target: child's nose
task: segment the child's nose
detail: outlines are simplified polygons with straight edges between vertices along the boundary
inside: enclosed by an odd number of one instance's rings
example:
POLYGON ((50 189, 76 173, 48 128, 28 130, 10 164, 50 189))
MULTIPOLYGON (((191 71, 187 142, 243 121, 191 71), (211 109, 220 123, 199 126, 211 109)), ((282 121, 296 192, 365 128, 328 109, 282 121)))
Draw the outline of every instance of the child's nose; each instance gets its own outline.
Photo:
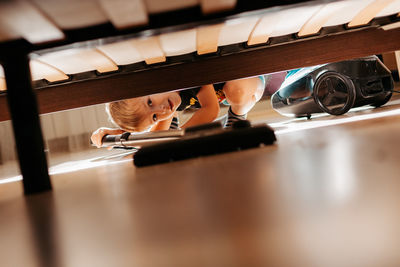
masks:
POLYGON ((158 108, 157 112, 161 113, 162 114, 166 113, 166 109, 167 109, 165 105, 160 105, 158 108))

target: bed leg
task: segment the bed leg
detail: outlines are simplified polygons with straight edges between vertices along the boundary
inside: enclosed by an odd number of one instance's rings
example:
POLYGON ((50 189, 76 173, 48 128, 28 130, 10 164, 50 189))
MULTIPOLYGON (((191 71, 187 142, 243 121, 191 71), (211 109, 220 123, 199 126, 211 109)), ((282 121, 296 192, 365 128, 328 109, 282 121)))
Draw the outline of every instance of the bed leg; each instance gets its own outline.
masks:
POLYGON ((27 42, 23 40, 18 40, 1 45, 0 59, 3 66, 6 80, 7 90, 7 97, 14 133, 20 168, 23 179, 24 194, 29 194, 51 190, 51 185, 45 152, 43 139, 39 117, 36 96, 32 88, 28 54, 30 50, 27 42))

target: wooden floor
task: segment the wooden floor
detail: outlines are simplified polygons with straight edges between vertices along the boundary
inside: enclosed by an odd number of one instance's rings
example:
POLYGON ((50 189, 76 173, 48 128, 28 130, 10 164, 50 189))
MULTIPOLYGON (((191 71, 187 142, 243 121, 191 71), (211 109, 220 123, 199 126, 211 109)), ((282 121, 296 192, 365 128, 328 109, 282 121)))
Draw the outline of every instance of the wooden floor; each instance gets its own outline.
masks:
MULTIPOLYGON (((275 127, 278 141, 275 145, 245 151, 200 158, 143 168, 135 168, 129 157, 109 161, 108 165, 92 164, 92 168, 51 175, 54 191, 25 197, 20 182, 0 184, 0 266, 105 266, 174 266, 219 266, 333 266, 400 266, 400 103, 395 98, 389 105, 378 109, 368 109, 353 111, 339 117, 325 116, 307 120, 272 120, 277 114, 269 114, 267 119, 275 127)), ((69 165, 78 166, 77 161, 69 165)))

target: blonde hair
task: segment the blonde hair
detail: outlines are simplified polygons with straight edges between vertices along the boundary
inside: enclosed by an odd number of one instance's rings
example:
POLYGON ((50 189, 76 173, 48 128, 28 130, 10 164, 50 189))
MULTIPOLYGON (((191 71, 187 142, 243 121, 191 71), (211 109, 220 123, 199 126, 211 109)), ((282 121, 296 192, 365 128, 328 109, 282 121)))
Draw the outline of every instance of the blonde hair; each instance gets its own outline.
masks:
POLYGON ((140 124, 143 119, 141 115, 141 105, 135 105, 130 103, 126 100, 122 100, 120 101, 112 102, 106 104, 106 110, 112 123, 113 123, 122 129, 130 132, 141 131, 148 130, 141 127, 140 128, 140 124))

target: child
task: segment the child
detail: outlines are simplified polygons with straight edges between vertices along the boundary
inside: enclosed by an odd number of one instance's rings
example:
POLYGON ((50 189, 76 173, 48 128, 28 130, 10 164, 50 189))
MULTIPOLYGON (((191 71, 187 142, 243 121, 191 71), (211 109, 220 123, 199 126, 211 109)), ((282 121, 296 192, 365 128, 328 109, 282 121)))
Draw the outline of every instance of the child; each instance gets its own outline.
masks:
POLYGON ((205 85, 201 87, 179 91, 175 91, 128 99, 120 101, 109 103, 107 109, 111 120, 121 129, 100 128, 92 134, 91 140, 97 147, 101 146, 103 136, 109 134, 120 134, 126 131, 133 132, 168 130, 177 126, 176 113, 190 107, 196 107, 198 108, 187 122, 180 127, 184 129, 188 127, 210 122, 214 121, 217 117, 219 113, 219 103, 229 104, 228 118, 225 127, 230 127, 234 121, 246 119, 247 114, 264 93, 265 81, 263 76, 240 79, 212 85, 205 85))

